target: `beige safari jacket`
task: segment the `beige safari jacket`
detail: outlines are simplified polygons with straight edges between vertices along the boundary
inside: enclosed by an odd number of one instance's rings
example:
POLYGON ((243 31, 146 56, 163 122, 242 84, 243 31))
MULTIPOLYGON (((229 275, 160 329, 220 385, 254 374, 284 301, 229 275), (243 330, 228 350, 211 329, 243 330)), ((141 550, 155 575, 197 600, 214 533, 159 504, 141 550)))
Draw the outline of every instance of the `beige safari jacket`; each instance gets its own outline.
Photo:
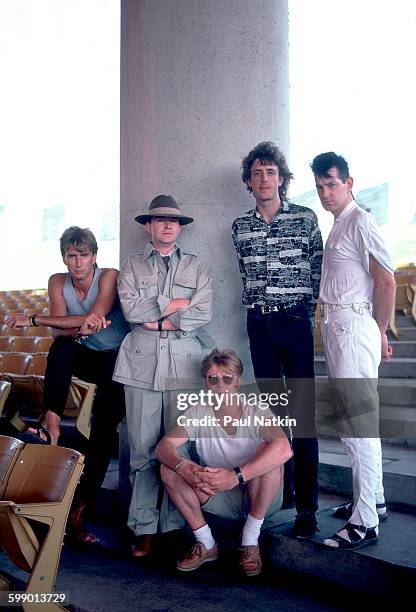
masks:
POLYGON ((172 255, 168 273, 161 257, 149 241, 142 253, 134 253, 122 264, 118 279, 118 291, 125 318, 132 325, 132 332, 126 336, 120 348, 113 379, 127 385, 158 391, 178 389, 198 388, 201 384, 200 368, 202 356, 201 328, 210 322, 212 314, 212 282, 205 265, 195 255, 184 253, 177 245, 172 255), (140 323, 157 321, 172 298, 183 298, 190 299, 190 306, 167 317, 178 329, 174 331, 152 331, 143 329, 140 323))

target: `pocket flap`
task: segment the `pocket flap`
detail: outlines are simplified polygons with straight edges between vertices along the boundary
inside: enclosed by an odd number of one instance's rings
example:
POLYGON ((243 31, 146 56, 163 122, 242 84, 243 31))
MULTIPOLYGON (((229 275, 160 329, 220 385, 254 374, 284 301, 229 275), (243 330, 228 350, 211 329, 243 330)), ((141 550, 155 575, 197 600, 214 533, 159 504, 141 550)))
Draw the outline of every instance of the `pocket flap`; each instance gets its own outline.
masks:
POLYGON ((178 276, 176 275, 174 279, 174 284, 189 288, 195 289, 196 287, 196 278, 194 277, 178 276))
POLYGON ((153 276, 151 277, 143 277, 138 280, 137 285, 138 288, 145 288, 156 285, 157 283, 157 277, 153 276))

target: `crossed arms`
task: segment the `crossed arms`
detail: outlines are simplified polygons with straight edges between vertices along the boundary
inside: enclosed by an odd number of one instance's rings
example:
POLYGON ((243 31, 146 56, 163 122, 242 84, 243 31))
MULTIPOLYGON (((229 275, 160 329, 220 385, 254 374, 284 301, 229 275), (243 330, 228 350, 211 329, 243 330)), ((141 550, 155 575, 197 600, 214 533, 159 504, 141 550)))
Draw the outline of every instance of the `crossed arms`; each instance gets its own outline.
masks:
MULTIPOLYGON (((171 298, 156 290, 154 295, 145 295, 146 291, 141 289, 141 283, 145 283, 149 276, 150 270, 141 260, 135 260, 134 256, 127 259, 123 265, 118 280, 118 291, 125 318, 129 323, 140 324, 144 329, 158 330, 158 320, 163 318, 162 330, 171 330, 192 331, 210 322, 212 313, 212 282, 205 265, 200 261, 193 267, 188 269, 188 275, 193 281, 193 295, 188 298, 183 297, 171 298)), ((154 283, 151 277, 149 282, 154 283)))

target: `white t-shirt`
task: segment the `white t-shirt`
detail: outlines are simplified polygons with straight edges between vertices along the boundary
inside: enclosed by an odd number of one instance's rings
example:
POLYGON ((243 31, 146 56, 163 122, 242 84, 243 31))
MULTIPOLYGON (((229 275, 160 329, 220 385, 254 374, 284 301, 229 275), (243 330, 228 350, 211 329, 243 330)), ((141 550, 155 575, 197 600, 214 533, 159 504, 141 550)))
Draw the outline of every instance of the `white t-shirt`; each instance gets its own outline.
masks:
POLYGON ((394 267, 378 226, 374 218, 352 201, 335 220, 324 250, 320 291, 320 298, 323 303, 340 304, 360 303, 364 302, 372 303, 373 280, 369 272, 369 255, 371 254, 379 264, 389 272, 394 273, 394 267))
POLYGON ((255 455, 257 448, 263 441, 259 433, 260 428, 264 423, 263 419, 273 419, 273 415, 269 409, 260 409, 256 406, 245 405, 239 418, 235 435, 230 435, 219 425, 210 424, 206 425, 199 423, 204 416, 210 416, 219 419, 218 414, 211 406, 197 406, 189 408, 183 415, 187 419, 195 419, 195 423, 185 422, 184 426, 190 439, 195 440, 197 452, 203 464, 210 467, 232 468, 243 464, 251 460, 255 455))

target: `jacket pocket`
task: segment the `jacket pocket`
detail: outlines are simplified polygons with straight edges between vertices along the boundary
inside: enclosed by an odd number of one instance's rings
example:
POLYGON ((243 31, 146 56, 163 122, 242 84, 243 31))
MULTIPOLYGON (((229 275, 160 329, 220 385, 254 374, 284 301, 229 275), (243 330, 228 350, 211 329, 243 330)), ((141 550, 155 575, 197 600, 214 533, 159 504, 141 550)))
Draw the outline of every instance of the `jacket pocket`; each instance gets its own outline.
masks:
POLYGON ((157 354, 156 337, 134 333, 130 333, 125 339, 120 349, 115 374, 132 380, 149 384, 153 382, 155 371, 157 364, 157 354))
POLYGON ((153 276, 151 277, 143 277, 139 279, 136 285, 136 289, 138 290, 140 296, 145 297, 153 297, 158 295, 157 277, 153 276))
POLYGON ((172 298, 183 298, 190 299, 196 291, 196 278, 188 276, 178 276, 176 275, 173 281, 172 290, 172 298))

